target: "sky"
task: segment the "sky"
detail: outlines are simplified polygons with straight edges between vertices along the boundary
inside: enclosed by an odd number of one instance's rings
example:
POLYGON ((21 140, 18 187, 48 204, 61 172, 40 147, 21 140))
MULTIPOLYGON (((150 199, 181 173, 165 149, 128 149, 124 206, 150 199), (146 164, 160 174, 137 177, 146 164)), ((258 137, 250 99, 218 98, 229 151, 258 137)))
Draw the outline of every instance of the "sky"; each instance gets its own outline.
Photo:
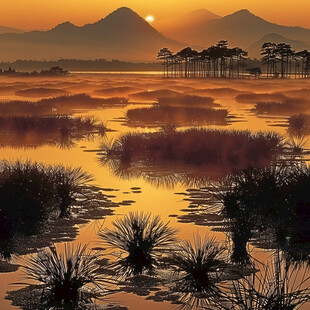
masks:
POLYGON ((142 16, 152 15, 157 19, 161 19, 168 18, 171 14, 180 15, 196 9, 204 8, 209 10, 216 14, 223 16, 234 12, 241 9, 248 9, 253 13, 269 21, 285 25, 295 25, 310 28, 310 20, 309 16, 310 8, 310 0, 234 0, 173 0, 0 0, 0 25, 8 26, 27 30, 36 29, 49 29, 58 24, 66 21, 70 21, 77 25, 81 25, 94 22, 106 16, 107 14, 121 6, 128 6, 142 16))

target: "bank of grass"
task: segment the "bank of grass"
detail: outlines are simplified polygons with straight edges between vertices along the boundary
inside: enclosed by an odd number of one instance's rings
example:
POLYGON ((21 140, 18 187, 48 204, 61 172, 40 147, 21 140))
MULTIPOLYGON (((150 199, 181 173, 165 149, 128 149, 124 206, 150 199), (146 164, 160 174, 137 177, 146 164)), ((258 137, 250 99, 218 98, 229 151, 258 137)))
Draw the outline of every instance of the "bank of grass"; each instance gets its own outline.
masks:
POLYGON ((305 112, 309 110, 309 103, 306 101, 302 99, 297 99, 293 100, 289 100, 284 102, 257 102, 254 107, 254 112, 258 114, 282 115, 291 115, 293 114, 305 112))
POLYGON ((214 99, 210 97, 205 97, 194 95, 185 95, 182 94, 171 97, 158 97, 157 100, 159 106, 175 106, 200 107, 204 107, 208 108, 216 106, 218 106, 214 103, 214 99))
POLYGON ((78 94, 74 95, 68 95, 57 97, 52 98, 42 99, 38 101, 26 101, 20 100, 4 101, 0 102, 0 114, 4 115, 25 116, 41 115, 64 114, 72 114, 75 110, 93 109, 102 108, 102 107, 118 105, 124 105, 128 103, 127 99, 115 97, 116 98, 94 98, 86 94, 78 94))
POLYGON ((50 116, 0 116, 0 146, 7 146, 19 148, 25 147, 27 148, 31 147, 33 148, 44 145, 52 145, 64 148, 69 148, 73 146, 75 140, 104 136, 107 129, 103 123, 91 117, 50 116))
POLYGON ((282 137, 275 133, 267 132, 250 133, 249 131, 221 130, 202 129, 190 129, 182 131, 176 131, 149 133, 129 133, 122 136, 111 145, 103 145, 103 154, 107 158, 120 160, 124 164, 131 164, 141 162, 145 165, 159 165, 167 163, 200 166, 227 166, 232 169, 237 168, 245 168, 251 166, 255 166, 268 165, 282 150, 282 137))
POLYGON ((257 168, 252 168, 233 173, 229 175, 218 183, 211 186, 204 192, 214 197, 216 205, 212 209, 212 202, 207 208, 210 213, 214 212, 218 215, 223 216, 223 229, 229 233, 232 243, 231 259, 236 262, 243 263, 249 261, 248 246, 249 242, 253 242, 257 247, 271 249, 282 249, 287 262, 309 262, 310 218, 309 214, 310 198, 309 192, 310 176, 310 169, 298 165, 288 166, 257 168))
POLYGON ((169 223, 164 223, 159 216, 153 216, 149 213, 138 212, 130 212, 129 214, 117 219, 112 223, 113 229, 105 229, 99 232, 99 236, 103 239, 105 245, 109 248, 118 252, 116 261, 111 264, 111 269, 114 269, 120 277, 134 275, 140 275, 154 271, 159 264, 159 259, 163 256, 165 252, 169 252, 176 240, 175 236, 177 231, 169 226, 169 223))
POLYGON ((128 126, 149 126, 147 127, 162 126, 168 124, 175 124, 180 126, 191 125, 227 125, 228 111, 223 109, 215 109, 198 107, 184 106, 180 106, 160 105, 156 106, 144 108, 140 108, 128 110, 126 114, 127 122, 128 126))
POLYGON ((52 88, 36 87, 38 88, 30 88, 19 90, 18 90, 14 93, 18 96, 25 97, 37 98, 36 97, 40 98, 56 96, 68 95, 70 93, 69 92, 62 89, 52 88))
POLYGON ((100 252, 92 252, 88 250, 86 245, 82 246, 80 245, 75 248, 66 243, 64 253, 58 252, 54 246, 48 249, 42 250, 36 255, 31 255, 26 261, 23 267, 27 279, 34 281, 41 286, 42 290, 41 297, 41 303, 45 304, 46 308, 79 309, 87 308, 87 304, 92 304, 92 299, 103 295, 106 289, 103 285, 109 282, 108 278, 100 272, 99 266, 99 262, 102 257, 100 252))
POLYGON ((33 236, 39 233, 50 221, 69 217, 74 210, 83 203, 91 203, 97 190, 89 184, 94 178, 80 168, 65 167, 60 165, 56 166, 45 165, 35 162, 25 161, 27 162, 19 161, 14 162, 6 161, 0 161, 0 255, 7 257, 14 253, 14 244, 17 239, 33 236))
POLYGON ((251 104, 259 102, 278 102, 282 103, 286 102, 290 99, 284 95, 280 93, 250 93, 246 94, 240 94, 235 97, 236 102, 241 103, 247 103, 251 104))
POLYGON ((296 114, 289 117, 288 120, 288 129, 291 134, 298 136, 309 135, 310 133, 310 116, 309 114, 299 113, 301 114, 296 114))
POLYGON ((164 97, 166 98, 171 97, 182 96, 182 93, 168 89, 159 89, 161 90, 157 90, 145 91, 139 92, 132 94, 129 95, 129 99, 134 100, 151 101, 155 101, 158 99, 156 98, 164 97))
POLYGON ((0 130, 4 133, 11 133, 16 132, 20 134, 27 134, 32 132, 36 132, 43 135, 46 134, 55 135, 59 134, 64 135, 77 135, 89 133, 99 132, 104 133, 106 129, 105 125, 101 122, 91 117, 81 117, 59 116, 6 116, 2 115, 0 118, 0 130))

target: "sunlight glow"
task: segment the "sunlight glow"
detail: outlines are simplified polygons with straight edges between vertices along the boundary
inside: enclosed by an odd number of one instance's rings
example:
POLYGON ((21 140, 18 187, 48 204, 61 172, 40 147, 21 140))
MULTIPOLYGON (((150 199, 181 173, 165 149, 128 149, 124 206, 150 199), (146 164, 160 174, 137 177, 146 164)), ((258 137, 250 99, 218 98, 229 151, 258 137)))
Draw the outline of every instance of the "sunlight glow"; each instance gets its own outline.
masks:
POLYGON ((153 23, 155 19, 154 16, 150 15, 149 15, 145 17, 145 21, 147 21, 149 23, 153 23))

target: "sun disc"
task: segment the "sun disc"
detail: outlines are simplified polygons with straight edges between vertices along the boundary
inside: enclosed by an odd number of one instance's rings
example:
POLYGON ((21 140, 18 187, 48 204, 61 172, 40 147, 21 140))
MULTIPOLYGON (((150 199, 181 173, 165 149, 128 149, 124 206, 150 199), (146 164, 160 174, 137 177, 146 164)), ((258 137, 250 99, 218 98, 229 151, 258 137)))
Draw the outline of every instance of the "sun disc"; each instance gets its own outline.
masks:
POLYGON ((150 23, 154 22, 155 18, 153 17, 155 16, 149 15, 145 17, 145 20, 149 23, 150 23))

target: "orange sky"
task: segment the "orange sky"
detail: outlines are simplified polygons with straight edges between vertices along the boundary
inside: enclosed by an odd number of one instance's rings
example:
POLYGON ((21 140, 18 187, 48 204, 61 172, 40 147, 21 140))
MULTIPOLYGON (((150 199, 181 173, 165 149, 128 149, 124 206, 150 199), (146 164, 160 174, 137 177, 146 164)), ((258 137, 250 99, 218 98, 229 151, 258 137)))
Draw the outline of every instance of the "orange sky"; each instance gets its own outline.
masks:
POLYGON ((107 15, 108 13, 121 6, 128 6, 144 17, 149 14, 153 15, 158 19, 169 17, 172 11, 177 15, 182 14, 195 9, 204 8, 220 15, 226 15, 240 9, 247 8, 255 14, 260 16, 270 21, 287 25, 297 25, 310 28, 310 21, 309 17, 310 7, 310 0, 246 0, 211 0, 135 0, 33 0, 1 0, 0 5, 0 24, 23 29, 45 29, 50 28, 62 22, 69 20, 78 25, 96 21, 107 15))

